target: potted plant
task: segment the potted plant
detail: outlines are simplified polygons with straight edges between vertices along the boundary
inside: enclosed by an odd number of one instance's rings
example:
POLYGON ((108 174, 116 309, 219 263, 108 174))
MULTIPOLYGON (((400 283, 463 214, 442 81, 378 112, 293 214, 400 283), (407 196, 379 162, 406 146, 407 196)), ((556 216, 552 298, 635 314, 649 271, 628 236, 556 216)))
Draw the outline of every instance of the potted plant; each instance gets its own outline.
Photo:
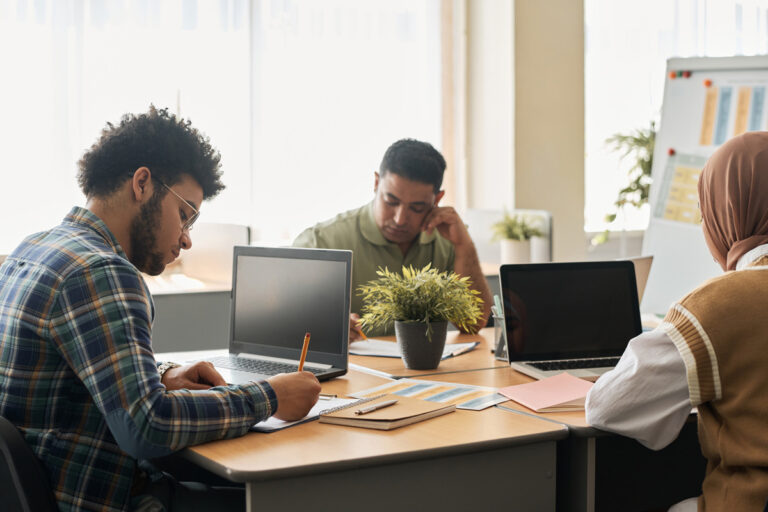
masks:
POLYGON ((434 369, 439 365, 445 344, 448 321, 465 331, 472 331, 482 317, 481 300, 479 292, 470 288, 471 282, 468 277, 462 277, 453 272, 440 272, 429 265, 420 270, 403 266, 401 274, 380 267, 377 272, 380 277, 360 286, 358 290, 363 299, 361 326, 373 328, 389 327, 394 323, 397 342, 406 367, 413 369, 434 369))
MULTIPOLYGON (((626 134, 618 133, 606 139, 606 143, 612 145, 613 150, 622 152, 622 159, 631 156, 635 161, 628 171, 629 183, 619 191, 618 196, 614 204, 615 210, 605 216, 605 222, 611 223, 616 219, 618 212, 623 210, 628 205, 639 208, 648 203, 650 187, 652 179, 651 175, 656 132, 653 120, 648 129, 637 129, 632 133, 626 134)), ((611 232, 607 229, 593 238, 591 244, 596 245, 606 242, 611 232)))
POLYGON ((494 233, 492 241, 500 241, 501 245, 501 263, 528 263, 530 260, 531 248, 531 238, 536 237, 542 237, 543 233, 537 225, 536 219, 528 215, 519 214, 511 215, 505 211, 504 216, 500 221, 492 225, 492 229, 494 233))

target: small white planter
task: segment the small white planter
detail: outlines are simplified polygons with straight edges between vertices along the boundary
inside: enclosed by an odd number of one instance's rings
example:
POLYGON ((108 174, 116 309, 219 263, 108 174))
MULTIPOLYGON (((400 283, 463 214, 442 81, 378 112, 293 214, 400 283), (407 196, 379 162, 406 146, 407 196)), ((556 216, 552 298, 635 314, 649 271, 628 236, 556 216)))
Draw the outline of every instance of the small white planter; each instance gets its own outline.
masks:
POLYGON ((521 241, 508 239, 501 240, 501 264, 514 264, 529 263, 531 256, 531 244, 530 240, 521 241))
POLYGON ((550 262, 550 254, 549 239, 544 237, 533 237, 530 239, 531 245, 530 263, 541 263, 550 262))

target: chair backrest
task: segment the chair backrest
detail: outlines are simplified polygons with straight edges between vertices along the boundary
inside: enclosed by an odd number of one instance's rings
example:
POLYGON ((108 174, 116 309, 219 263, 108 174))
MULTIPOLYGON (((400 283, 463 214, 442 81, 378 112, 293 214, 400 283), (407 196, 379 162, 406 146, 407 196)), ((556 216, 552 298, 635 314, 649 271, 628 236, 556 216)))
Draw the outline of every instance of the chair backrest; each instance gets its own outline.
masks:
MULTIPOLYGON (((501 220, 504 214, 504 210, 476 209, 469 208, 462 217, 467 226, 470 234, 474 242, 480 261, 484 263, 501 263, 501 258, 500 246, 498 242, 492 242, 493 234, 492 225, 501 220)), ((535 240, 531 249, 531 263, 549 262, 553 260, 552 249, 552 234, 553 229, 551 213, 545 210, 517 209, 509 211, 510 215, 524 215, 534 220, 544 236, 535 240)))
POLYGON ((237 245, 250 245, 250 228, 244 225, 209 223, 200 222, 196 224, 193 235, 194 251, 184 251, 181 257, 182 268, 185 275, 208 282, 227 284, 231 286, 233 258, 233 247, 237 245))
POLYGON ((45 474, 39 461, 32 450, 26 443, 20 431, 6 418, 0 417, 0 494, 3 498, 2 509, 8 512, 45 512, 58 510, 54 497, 45 474))

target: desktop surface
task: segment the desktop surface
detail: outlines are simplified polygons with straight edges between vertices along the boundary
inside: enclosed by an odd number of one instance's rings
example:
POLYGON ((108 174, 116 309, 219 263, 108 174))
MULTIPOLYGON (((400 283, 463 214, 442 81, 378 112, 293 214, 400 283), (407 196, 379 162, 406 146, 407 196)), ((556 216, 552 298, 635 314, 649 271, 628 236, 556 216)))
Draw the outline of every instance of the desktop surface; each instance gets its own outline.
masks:
MULTIPOLYGON (((449 453, 478 451, 565 438, 566 430, 562 426, 523 415, 514 414, 495 408, 490 408, 480 412, 460 410, 443 416, 391 431, 383 431, 324 424, 315 421, 295 426, 271 434, 251 433, 239 438, 208 443, 185 449, 185 457, 218 474, 234 481, 245 481, 267 479, 342 470, 365 466, 434 457, 442 451, 449 453)), ((384 383, 387 379, 351 370, 348 375, 323 383, 323 392, 344 395, 384 383)))
MULTIPOLYGON (((485 386, 497 388, 533 382, 535 379, 525 375, 507 366, 507 367, 454 373, 441 375, 417 377, 418 379, 457 383, 469 385, 485 386)), ((581 429, 588 428, 593 430, 586 421, 584 411, 538 413, 514 401, 510 400, 497 405, 517 412, 564 424, 573 429, 581 429)))
MULTIPOLYGON (((446 344, 474 342, 478 341, 479 345, 472 351, 453 357, 447 358, 441 361, 436 369, 430 370, 413 370, 406 368, 402 359, 394 358, 350 355, 350 363, 388 374, 396 378, 421 376, 489 368, 510 368, 507 362, 494 360, 492 349, 494 328, 483 328, 476 334, 463 334, 456 331, 447 334, 446 344)), ((375 338, 395 342, 395 335, 375 338)))

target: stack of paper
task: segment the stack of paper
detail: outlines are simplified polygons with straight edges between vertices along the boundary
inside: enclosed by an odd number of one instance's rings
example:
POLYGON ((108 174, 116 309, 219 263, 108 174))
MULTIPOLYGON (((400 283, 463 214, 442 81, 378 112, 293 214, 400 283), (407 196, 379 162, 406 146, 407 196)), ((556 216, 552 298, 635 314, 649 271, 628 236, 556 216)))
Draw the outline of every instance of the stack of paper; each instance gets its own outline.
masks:
POLYGON ((586 397, 593 383, 576 377, 566 373, 562 373, 555 376, 525 384, 509 386, 498 390, 503 395, 537 412, 555 412, 583 410, 586 397))
POLYGON ((278 419, 273 416, 252 426, 250 430, 258 432, 272 432, 317 419, 323 412, 349 406, 361 402, 361 399, 351 398, 332 398, 326 400, 320 399, 304 418, 294 421, 286 421, 278 419))

